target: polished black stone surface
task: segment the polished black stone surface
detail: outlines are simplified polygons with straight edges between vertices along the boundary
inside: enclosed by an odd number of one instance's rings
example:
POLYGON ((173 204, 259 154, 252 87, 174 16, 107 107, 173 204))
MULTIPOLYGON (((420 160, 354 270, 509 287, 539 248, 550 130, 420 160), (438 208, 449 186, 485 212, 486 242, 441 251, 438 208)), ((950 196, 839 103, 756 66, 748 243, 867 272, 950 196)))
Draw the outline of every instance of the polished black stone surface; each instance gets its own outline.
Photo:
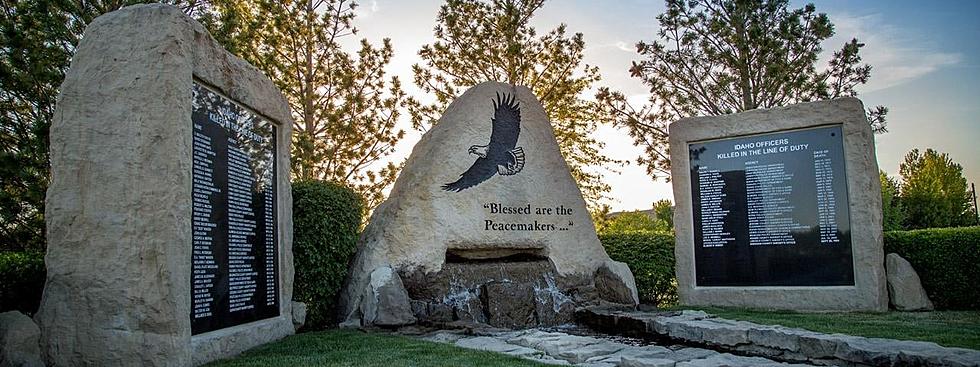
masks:
POLYGON ((854 278, 842 133, 839 125, 700 142, 689 144, 694 223, 696 286, 841 286, 854 284, 854 278))
POLYGON ((278 253, 276 199, 275 125, 208 88, 195 82, 193 92, 193 112, 191 118, 193 129, 193 215, 192 219, 193 245, 191 284, 192 307, 190 316, 193 335, 280 315, 279 314, 278 253))

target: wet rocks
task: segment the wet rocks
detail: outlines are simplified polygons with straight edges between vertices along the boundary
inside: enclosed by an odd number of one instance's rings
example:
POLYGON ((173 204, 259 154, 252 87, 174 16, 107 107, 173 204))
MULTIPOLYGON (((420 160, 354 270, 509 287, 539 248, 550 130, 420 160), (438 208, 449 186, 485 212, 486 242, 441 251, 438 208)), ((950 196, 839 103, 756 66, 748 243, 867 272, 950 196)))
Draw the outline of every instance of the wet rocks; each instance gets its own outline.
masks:
MULTIPOLYGON (((447 263, 439 273, 408 273, 402 275, 414 315, 421 323, 438 324, 456 321, 467 321, 509 328, 523 328, 566 324, 573 321, 576 302, 571 293, 583 288, 592 287, 587 278, 560 277, 549 260, 504 262, 477 262, 447 263)), ((591 301, 595 302, 597 293, 593 292, 591 301)), ((588 302, 583 298, 578 303, 588 302)))

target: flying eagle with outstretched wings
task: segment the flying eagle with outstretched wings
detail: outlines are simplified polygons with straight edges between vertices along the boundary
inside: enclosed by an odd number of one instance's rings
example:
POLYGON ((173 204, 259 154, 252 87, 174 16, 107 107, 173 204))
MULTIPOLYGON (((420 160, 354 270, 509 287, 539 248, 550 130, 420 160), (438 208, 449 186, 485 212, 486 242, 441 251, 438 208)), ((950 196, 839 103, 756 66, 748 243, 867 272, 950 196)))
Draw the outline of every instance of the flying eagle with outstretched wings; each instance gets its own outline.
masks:
POLYGON ((521 127, 520 107, 513 95, 497 93, 497 99, 493 101, 494 114, 491 120, 491 134, 489 143, 485 145, 475 145, 470 147, 468 152, 478 156, 475 162, 463 173, 457 181, 442 185, 442 190, 458 192, 477 185, 498 174, 505 176, 517 174, 523 169, 525 161, 524 150, 520 147, 516 147, 521 127))

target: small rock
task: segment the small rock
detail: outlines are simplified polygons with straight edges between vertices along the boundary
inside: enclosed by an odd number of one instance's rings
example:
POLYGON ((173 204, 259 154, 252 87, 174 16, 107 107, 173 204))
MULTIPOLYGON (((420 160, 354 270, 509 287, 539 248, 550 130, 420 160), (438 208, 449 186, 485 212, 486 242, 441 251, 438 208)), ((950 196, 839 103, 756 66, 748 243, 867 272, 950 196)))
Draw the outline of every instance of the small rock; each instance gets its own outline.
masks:
POLYGON ((925 311, 934 309, 934 305, 929 299, 922 285, 919 277, 909 262, 897 254, 891 253, 886 256, 886 267, 887 285, 890 302, 895 309, 901 311, 925 311))
POLYGON ((624 263, 612 260, 606 260, 604 264, 597 269, 595 276, 595 283, 601 299, 611 302, 623 304, 635 305, 639 303, 638 294, 636 289, 634 277, 628 266, 624 263))
MULTIPOLYGON (((383 266, 374 270, 370 275, 370 294, 368 298, 375 303, 368 308, 375 312, 365 312, 368 323, 380 326, 399 326, 411 324, 416 322, 410 303, 409 297, 398 275, 388 266, 383 266)), ((372 303, 366 300, 366 304, 372 303)))
POLYGON ((45 363, 41 360, 39 343, 40 331, 37 325, 27 316, 17 311, 0 312, 0 366, 5 367, 43 367, 45 363))
POLYGON ((291 305, 292 307, 292 319, 294 330, 298 330, 304 326, 305 324, 307 313, 307 304, 300 302, 292 301, 291 305))

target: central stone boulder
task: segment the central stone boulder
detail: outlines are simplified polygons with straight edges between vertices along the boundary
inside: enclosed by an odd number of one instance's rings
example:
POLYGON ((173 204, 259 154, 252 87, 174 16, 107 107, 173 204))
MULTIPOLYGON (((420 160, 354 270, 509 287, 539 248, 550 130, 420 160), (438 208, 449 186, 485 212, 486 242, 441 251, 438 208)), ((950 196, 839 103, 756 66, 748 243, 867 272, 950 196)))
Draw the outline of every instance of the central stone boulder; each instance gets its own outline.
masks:
POLYGON ((636 304, 638 300, 633 277, 627 265, 611 260, 600 244, 585 202, 561 154, 545 110, 527 87, 487 81, 468 90, 448 107, 441 119, 419 140, 396 182, 390 195, 374 212, 358 244, 358 250, 340 300, 342 325, 350 327, 373 326, 396 326, 414 323, 474 322, 512 328, 555 325, 570 322, 575 308, 601 302, 636 304))

